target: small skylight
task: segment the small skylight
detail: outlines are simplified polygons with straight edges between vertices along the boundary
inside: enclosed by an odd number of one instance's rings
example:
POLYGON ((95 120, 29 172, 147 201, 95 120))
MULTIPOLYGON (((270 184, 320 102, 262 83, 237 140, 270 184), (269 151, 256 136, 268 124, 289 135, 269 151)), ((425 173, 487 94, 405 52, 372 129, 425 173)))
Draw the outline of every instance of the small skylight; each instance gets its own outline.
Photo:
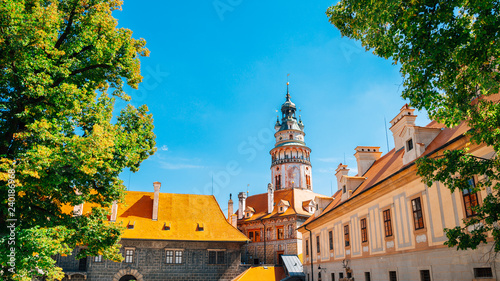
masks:
POLYGON ((202 223, 198 223, 197 226, 197 231, 204 231, 204 224, 202 223))
POLYGON ((170 230, 171 228, 171 224, 166 222, 165 222, 163 226, 162 230, 170 230))
POLYGON ((127 229, 134 229, 135 225, 135 220, 134 222, 130 221, 129 222, 127 226, 127 229))

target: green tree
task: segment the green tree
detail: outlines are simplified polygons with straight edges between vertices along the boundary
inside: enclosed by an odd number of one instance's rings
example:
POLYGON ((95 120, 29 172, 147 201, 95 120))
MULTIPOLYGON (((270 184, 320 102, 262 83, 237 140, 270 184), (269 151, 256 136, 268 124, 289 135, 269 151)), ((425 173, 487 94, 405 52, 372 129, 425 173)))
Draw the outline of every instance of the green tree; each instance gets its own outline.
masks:
POLYGON ((128 104, 117 116, 113 117, 115 99, 131 100, 123 91, 124 83, 136 89, 141 80, 139 57, 148 55, 144 40, 132 39, 132 31, 117 27, 117 21, 112 15, 113 11, 121 8, 121 0, 0 0, 0 229, 0 261, 3 280, 29 280, 33 277, 44 277, 49 280, 62 278, 61 269, 54 266, 51 256, 58 254, 69 254, 76 246, 84 246, 78 257, 102 254, 105 259, 122 260, 118 244, 123 227, 107 222, 108 210, 113 201, 121 201, 124 194, 124 186, 118 175, 125 167, 137 172, 140 163, 155 152, 155 136, 153 132, 153 119, 146 106, 136 108, 128 104), (63 211, 63 207, 79 205, 84 202, 93 206, 92 212, 78 217, 63 211), (12 249, 15 254, 15 263, 9 263, 12 249), (9 239, 12 233, 14 244, 9 239), (16 228, 5 228, 12 224, 16 228))
POLYGON ((479 159, 468 153, 468 148, 454 151, 447 151, 438 157, 418 159, 418 174, 423 177, 424 182, 429 185, 434 181, 442 181, 451 191, 470 188, 467 181, 475 175, 487 175, 477 185, 474 192, 489 186, 493 190, 476 209, 478 216, 465 221, 465 228, 447 229, 448 245, 461 249, 476 248, 480 243, 485 242, 487 232, 492 231, 495 243, 494 252, 500 251, 500 231, 496 224, 500 217, 499 183, 500 175, 498 169, 500 165, 498 154, 500 147, 500 107, 498 99, 500 77, 498 69, 500 53, 500 2, 489 0, 470 1, 460 0, 423 1, 415 0, 408 1, 380 0, 343 0, 328 9, 326 13, 331 23, 337 27, 343 36, 359 40, 367 51, 372 50, 375 55, 392 60, 394 64, 400 64, 404 88, 402 96, 410 100, 411 105, 419 109, 426 109, 431 118, 451 127, 465 121, 470 128, 467 134, 470 138, 471 143, 490 145, 497 154, 490 159, 479 159), (480 221, 484 222, 472 232, 466 231, 467 226, 474 225, 480 221))

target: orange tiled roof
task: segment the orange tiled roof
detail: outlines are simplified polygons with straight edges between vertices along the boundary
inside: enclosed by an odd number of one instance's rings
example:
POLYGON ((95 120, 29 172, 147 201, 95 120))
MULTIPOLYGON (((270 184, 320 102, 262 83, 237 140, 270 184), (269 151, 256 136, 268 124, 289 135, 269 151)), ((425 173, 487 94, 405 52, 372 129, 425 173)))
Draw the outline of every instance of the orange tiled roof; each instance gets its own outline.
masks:
MULTIPOLYGON (((134 224, 134 229, 125 229, 121 239, 144 239, 167 240, 202 241, 213 241, 246 242, 248 238, 227 222, 223 213, 214 196, 185 194, 159 193, 159 208, 157 221, 152 221, 153 201, 154 192, 147 192, 127 191, 125 198, 125 204, 119 204, 116 222, 121 223, 125 226, 134 224), (170 226, 170 230, 164 230, 164 225, 170 226), (200 224, 204 230, 201 231, 200 224)), ((92 204, 84 204, 84 214, 90 212, 92 204)), ((68 213, 73 211, 73 207, 65 206, 63 210, 68 213)))
POLYGON ((300 214, 298 215, 311 216, 310 213, 303 209, 302 205, 304 201, 311 200, 318 196, 324 196, 308 190, 295 188, 291 189, 278 190, 274 192, 274 208, 272 213, 268 214, 267 193, 258 194, 250 196, 246 199, 246 205, 254 208, 255 212, 252 217, 238 220, 240 222, 246 222, 275 217, 279 217, 300 214), (290 207, 283 213, 279 214, 277 206, 281 200, 290 202, 290 207))
MULTIPOLYGON (((393 149, 372 164, 369 170, 362 176, 367 178, 353 193, 351 197, 347 201, 353 200, 358 195, 387 179, 398 172, 414 164, 414 160, 406 165, 403 165, 403 160, 404 148, 397 151, 393 149)), ((432 153, 444 145, 464 135, 470 128, 464 123, 462 123, 456 127, 452 128, 445 128, 442 124, 432 121, 425 127, 430 128, 442 128, 441 132, 436 137, 427 147, 423 155, 427 155, 432 153)), ((335 198, 325 209, 319 216, 309 218, 304 222, 303 226, 331 211, 343 203, 340 199, 342 194, 338 191, 331 197, 335 198)))
POLYGON ((255 280, 264 281, 277 281, 286 278, 286 276, 283 267, 266 266, 268 267, 251 267, 234 279, 234 281, 257 281, 255 280))

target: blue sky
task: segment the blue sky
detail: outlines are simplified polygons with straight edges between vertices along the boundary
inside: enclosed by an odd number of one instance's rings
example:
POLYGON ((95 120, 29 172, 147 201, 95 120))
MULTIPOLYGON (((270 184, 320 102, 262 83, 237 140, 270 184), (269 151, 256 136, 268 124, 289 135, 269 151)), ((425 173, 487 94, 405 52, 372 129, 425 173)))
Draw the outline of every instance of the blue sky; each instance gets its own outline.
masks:
MULTIPOLYGON (((143 163, 137 173, 123 172, 120 177, 131 191, 153 191, 153 181, 162 181, 162 192, 204 194, 212 194, 212 174, 215 195, 223 210, 227 210, 227 201, 231 192, 235 198, 238 192, 248 190, 250 195, 266 192, 267 184, 271 180, 270 171, 271 158, 269 152, 274 146, 273 129, 277 111, 285 99, 287 75, 289 73, 291 99, 300 109, 306 132, 306 143, 312 150, 313 191, 331 196, 331 189, 336 190, 334 172, 337 165, 345 159, 354 175, 356 167, 354 148, 359 145, 380 146, 383 153, 387 152, 384 117, 389 122, 406 102, 400 96, 402 89, 399 67, 364 50, 359 43, 340 36, 340 32, 328 22, 325 12, 335 1, 255 1, 233 0, 200 1, 196 3, 179 1, 145 1, 125 0, 122 11, 114 11, 120 27, 132 29, 135 38, 144 38, 151 53, 150 57, 141 59, 143 80, 138 90, 127 89, 134 105, 147 104, 153 114, 158 152, 143 163)), ((425 113, 418 113, 417 125, 426 125, 428 121, 425 113)), ((389 147, 394 148, 392 136, 389 130, 389 147)), ((117 107, 123 106, 123 102, 118 102, 117 107)))

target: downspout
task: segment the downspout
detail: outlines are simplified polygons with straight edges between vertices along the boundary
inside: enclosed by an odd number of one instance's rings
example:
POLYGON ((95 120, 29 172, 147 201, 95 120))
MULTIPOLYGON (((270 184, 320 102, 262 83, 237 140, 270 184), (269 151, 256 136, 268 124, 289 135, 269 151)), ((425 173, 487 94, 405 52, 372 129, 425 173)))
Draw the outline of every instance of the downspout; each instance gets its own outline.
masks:
POLYGON ((304 229, 308 231, 309 231, 310 235, 310 246, 311 256, 310 254, 311 260, 310 258, 311 264, 311 281, 314 281, 314 275, 313 271, 314 267, 313 262, 313 254, 312 243, 312 239, 313 239, 311 230, 307 229, 307 225, 304 225, 304 229))
POLYGON ((263 225, 263 229, 264 243, 264 264, 268 263, 267 262, 267 258, 266 260, 267 255, 266 248, 266 227, 264 223, 263 224, 263 219, 260 219, 260 221, 263 225))

